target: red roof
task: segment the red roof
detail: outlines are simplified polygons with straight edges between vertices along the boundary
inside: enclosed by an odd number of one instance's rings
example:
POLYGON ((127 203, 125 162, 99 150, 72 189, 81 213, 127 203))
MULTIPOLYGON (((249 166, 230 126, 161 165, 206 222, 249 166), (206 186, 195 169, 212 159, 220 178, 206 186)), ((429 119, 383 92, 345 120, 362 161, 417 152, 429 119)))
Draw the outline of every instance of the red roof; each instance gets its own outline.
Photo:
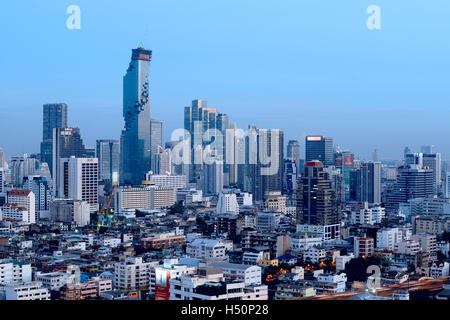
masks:
POLYGON ((305 166, 310 167, 322 167, 324 166, 323 163, 317 160, 312 160, 314 161, 310 161, 305 164, 305 166))
POLYGON ((15 189, 11 190, 8 194, 8 196, 28 196, 31 192, 30 190, 15 189))

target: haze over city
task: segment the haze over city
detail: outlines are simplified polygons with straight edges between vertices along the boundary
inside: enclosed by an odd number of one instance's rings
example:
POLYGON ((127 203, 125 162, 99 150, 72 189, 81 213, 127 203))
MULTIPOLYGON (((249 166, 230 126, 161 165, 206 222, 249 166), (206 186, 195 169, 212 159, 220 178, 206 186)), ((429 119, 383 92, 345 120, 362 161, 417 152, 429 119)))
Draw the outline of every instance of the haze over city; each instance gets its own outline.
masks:
POLYGON ((164 141, 168 141, 172 130, 183 127, 183 108, 196 99, 206 99, 210 107, 217 107, 241 128, 246 129, 248 124, 285 130, 285 141, 298 138, 304 155, 304 137, 308 134, 331 136, 336 144, 355 153, 360 159, 371 159, 373 150, 377 149, 381 160, 400 158, 405 145, 418 152, 423 144, 433 144, 445 160, 449 157, 445 119, 450 115, 450 96, 448 92, 450 44, 445 40, 450 28, 450 23, 446 23, 449 1, 435 1, 432 7, 425 2, 391 1, 376 1, 382 8, 382 29, 374 33, 367 29, 365 10, 371 1, 346 2, 322 1, 319 5, 302 1, 284 1, 276 6, 266 1, 131 1, 119 3, 107 1, 76 1, 82 11, 81 30, 68 30, 65 25, 67 15, 65 11, 70 2, 43 0, 24 4, 3 1, 0 5, 0 27, 2 31, 1 88, 0 126, 1 144, 7 158, 24 153, 39 153, 41 130, 42 104, 63 102, 69 104, 69 126, 79 127, 86 145, 93 147, 97 138, 118 138, 123 127, 122 106, 122 79, 128 65, 130 49, 141 45, 154 51, 150 75, 151 115, 164 123, 164 141))

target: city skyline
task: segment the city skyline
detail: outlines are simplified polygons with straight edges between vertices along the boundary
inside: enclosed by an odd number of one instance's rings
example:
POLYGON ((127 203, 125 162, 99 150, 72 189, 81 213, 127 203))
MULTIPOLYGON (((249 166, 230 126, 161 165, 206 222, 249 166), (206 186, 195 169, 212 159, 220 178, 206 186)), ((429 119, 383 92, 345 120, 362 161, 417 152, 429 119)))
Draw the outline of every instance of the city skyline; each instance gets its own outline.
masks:
MULTIPOLYGON (((43 103, 67 102, 70 115, 68 126, 80 127, 87 147, 94 147, 97 139, 118 139, 122 128, 120 79, 124 74, 124 64, 129 58, 129 50, 142 42, 154 55, 150 86, 152 101, 152 116, 164 123, 164 143, 174 129, 183 127, 183 108, 195 99, 203 99, 230 116, 230 121, 245 129, 249 123, 262 128, 278 128, 285 132, 285 141, 298 139, 304 157, 304 135, 321 135, 330 137, 344 149, 349 149, 360 159, 369 159, 376 148, 382 161, 400 158, 405 145, 418 152, 423 144, 434 144, 445 160, 449 158, 445 140, 445 125, 441 122, 448 112, 448 95, 445 90, 448 46, 441 43, 440 37, 449 27, 430 20, 426 25, 404 27, 406 22, 432 10, 416 2, 406 7, 384 1, 378 3, 383 10, 383 29, 373 32, 365 28, 367 4, 350 5, 327 3, 329 10, 321 10, 313 5, 288 1, 270 15, 268 4, 251 2, 239 5, 239 13, 232 10, 234 2, 219 7, 239 21, 225 27, 213 5, 199 0, 188 9, 184 3, 175 8, 168 5, 133 1, 142 12, 119 3, 109 6, 103 15, 99 15, 99 5, 79 0, 83 16, 82 30, 67 30, 64 25, 66 4, 56 5, 44 1, 19 9, 27 18, 14 36, 6 34, 4 43, 17 49, 5 52, 1 67, 9 77, 0 79, 4 92, 0 116, 6 120, 0 130, 0 134, 18 137, 4 142, 2 146, 8 159, 19 154, 39 152, 39 133, 43 128, 33 121, 40 115, 43 103), (118 17, 120 10, 149 19, 135 19, 121 29, 106 22, 108 16, 118 17), (191 21, 188 14, 194 10, 211 13, 204 22, 191 21), (262 14, 261 20, 244 23, 242 18, 253 10, 262 14), (41 32, 61 40, 55 45, 42 38, 41 32), (173 27, 167 29, 167 23, 158 14, 167 16, 170 10, 173 27), (338 15, 343 19, 336 28, 330 27, 338 15), (36 63, 32 64, 25 58, 31 51, 36 63), (36 36, 32 40, 27 32, 30 25, 37 25, 30 34, 36 36), (262 21, 273 18, 270 31, 262 21), (194 46, 197 40, 206 44, 200 50, 194 46), (423 64, 423 56, 433 56, 433 60, 423 64), (43 42, 42 48, 48 45, 45 50, 37 50, 37 41, 43 42), (40 9, 43 15, 32 16, 32 10, 40 9), (100 59, 96 53, 105 50, 109 53, 100 59), (19 95, 18 89, 27 91, 27 96, 19 95), (202 27, 206 22, 211 27, 209 32, 202 27), (222 35, 220 42, 214 37, 215 33, 222 35), (19 84, 25 73, 28 80, 19 84), (285 13, 290 6, 294 13, 285 13), (124 37, 134 28, 132 36, 124 37), (402 59, 407 53, 408 64, 402 59), (103 42, 95 40, 104 35, 103 42), (64 67, 52 68, 56 64, 64 67), (430 38, 430 32, 437 35, 430 38)), ((2 16, 1 22, 15 28, 17 22, 2 16)), ((19 8, 12 4, 1 4, 11 12, 18 12, 19 8)), ((441 1, 444 8, 449 5, 441 1)))
MULTIPOLYGON (((0 3, 0 28, 6 31, 2 43, 1 75, 0 140, 0 301, 140 301, 145 304, 165 300, 184 302, 162 312, 185 316, 276 316, 282 314, 271 307, 287 300, 360 300, 389 301, 450 300, 450 151, 444 119, 450 116, 449 71, 450 44, 444 43, 450 27, 445 14, 450 5, 441 0, 441 7, 400 0, 358 0, 356 4, 325 0, 319 4, 302 0, 285 0, 279 4, 253 0, 159 2, 150 0, 57 2, 42 0, 28 4, 0 3)), ((329 317, 320 310, 314 310, 319 317, 329 317)))

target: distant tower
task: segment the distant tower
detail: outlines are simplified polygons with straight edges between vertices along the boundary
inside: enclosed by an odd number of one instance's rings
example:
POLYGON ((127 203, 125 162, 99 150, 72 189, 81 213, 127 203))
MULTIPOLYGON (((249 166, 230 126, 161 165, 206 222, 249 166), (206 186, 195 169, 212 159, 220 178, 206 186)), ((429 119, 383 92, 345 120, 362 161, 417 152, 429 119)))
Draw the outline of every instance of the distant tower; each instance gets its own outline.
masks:
POLYGON ((5 160, 4 153, 1 147, 0 150, 0 169, 5 167, 5 160))
POLYGON ((140 184, 145 177, 145 174, 150 170, 151 160, 151 131, 149 83, 150 65, 152 52, 141 47, 136 49, 132 50, 132 58, 126 73, 123 79, 123 114, 125 125, 121 135, 121 159, 120 166, 121 170, 120 180, 121 184, 135 185, 140 184))
POLYGON ((298 140, 291 140, 288 142, 287 149, 287 158, 291 160, 295 163, 297 175, 300 175, 300 145, 298 140))
POLYGON ((53 147, 52 143, 53 141, 53 130, 56 128, 66 128, 68 115, 67 114, 67 104, 63 103, 59 103, 55 104, 43 104, 43 136, 41 144, 40 152, 40 158, 41 162, 47 163, 49 168, 52 175, 54 175, 53 171, 53 155, 52 157, 53 147))
POLYGON ((53 187, 54 185, 53 192, 56 197, 59 188, 62 182, 60 172, 60 159, 65 158, 69 158, 72 156, 81 158, 86 156, 86 150, 84 146, 79 128, 55 128, 53 132, 53 144, 52 159, 53 169, 52 167, 53 187))
POLYGON ((159 171, 158 166, 158 159, 159 150, 162 145, 162 122, 152 118, 151 120, 151 124, 150 128, 151 132, 151 171, 156 174, 159 171))
POLYGON ((306 149, 305 160, 307 162, 317 160, 322 162, 325 166, 334 165, 333 156, 333 139, 321 136, 306 136, 305 151, 306 149))
POLYGON ((373 160, 374 162, 378 162, 379 161, 378 152, 376 148, 373 153, 373 160))
POLYGON ((106 188, 109 191, 113 184, 117 184, 119 175, 120 155, 120 145, 118 140, 97 140, 96 151, 96 156, 98 159, 99 179, 105 182, 106 188))
POLYGON ((297 219, 299 224, 322 225, 320 226, 334 225, 339 224, 340 218, 337 207, 335 191, 332 187, 332 183, 329 177, 328 172, 324 169, 324 165, 319 161, 316 160, 305 163, 304 171, 299 181, 299 184, 297 192, 297 219))
POLYGON ((421 152, 425 154, 433 154, 434 152, 434 145, 428 144, 430 145, 425 145, 421 147, 421 152))
MULTIPOLYGON (((219 113, 216 108, 207 107, 207 101, 198 99, 192 101, 191 106, 184 107, 184 129, 190 134, 191 142, 191 163, 189 166, 189 178, 190 182, 197 182, 200 177, 202 170, 202 148, 219 137, 214 136, 214 129, 218 130, 225 136, 225 131, 228 127, 229 120, 226 114, 219 113), (208 135, 208 130, 210 130, 208 135)), ((223 161, 223 147, 217 146, 217 157, 223 161)))
POLYGON ((410 148, 407 146, 404 148, 404 152, 403 155, 405 159, 406 157, 406 155, 411 153, 412 152, 410 148))

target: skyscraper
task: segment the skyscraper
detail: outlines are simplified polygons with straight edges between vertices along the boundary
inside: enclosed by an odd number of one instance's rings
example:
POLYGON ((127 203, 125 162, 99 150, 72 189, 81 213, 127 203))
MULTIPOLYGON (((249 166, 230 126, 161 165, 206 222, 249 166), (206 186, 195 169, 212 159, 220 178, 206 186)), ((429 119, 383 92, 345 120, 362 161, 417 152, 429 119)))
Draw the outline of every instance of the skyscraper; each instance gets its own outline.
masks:
POLYGON ((86 157, 86 151, 81 138, 80 130, 77 128, 55 128, 53 138, 52 164, 53 164, 52 172, 54 188, 54 195, 56 195, 57 191, 60 187, 61 180, 60 179, 60 172, 59 168, 60 164, 60 159, 65 158, 69 158, 72 156, 80 158, 86 157))
POLYGON ((298 140, 289 140, 287 147, 287 158, 294 160, 299 159, 300 157, 300 145, 298 140))
POLYGON ((5 192, 6 192, 5 187, 6 181, 6 177, 5 172, 3 168, 0 168, 0 195, 5 192))
POLYGON ((350 193, 350 199, 355 201, 362 202, 375 203, 377 204, 381 202, 381 162, 371 162, 363 162, 359 168, 352 170, 351 174, 350 193))
POLYGON ((315 160, 321 161, 325 166, 333 165, 333 139, 321 136, 307 136, 305 146, 305 161, 307 162, 315 160))
POLYGON ((154 166, 155 166, 154 174, 167 175, 174 173, 174 169, 172 166, 172 159, 171 157, 172 153, 170 148, 165 149, 161 147, 159 147, 157 152, 154 158, 155 160, 154 166))
POLYGON ((151 167, 151 132, 149 83, 150 65, 152 55, 152 51, 140 47, 132 50, 131 62, 123 79, 123 114, 125 125, 121 135, 121 160, 120 164, 121 172, 120 180, 122 184, 135 185, 140 184, 151 167))
POLYGON ((343 175, 344 179, 345 189, 346 199, 350 198, 349 197, 350 189, 350 172, 354 167, 354 155, 351 151, 347 150, 343 150, 345 151, 340 151, 335 153, 335 166, 340 169, 343 175))
POLYGON ((0 169, 5 167, 5 158, 4 153, 2 148, 0 148, 0 169))
POLYGON ((37 159, 29 157, 26 153, 22 156, 12 157, 11 160, 11 180, 12 184, 16 187, 21 187, 23 183, 23 179, 28 176, 36 173, 39 167, 39 162, 37 159))
POLYGON ((434 145, 428 144, 430 145, 425 145, 421 147, 421 153, 426 154, 433 154, 434 152, 434 145))
POLYGON ((210 163, 205 163, 203 166, 202 178, 203 176, 202 187, 203 193, 209 195, 217 195, 222 192, 224 183, 223 182, 223 160, 211 158, 210 163))
POLYGON ((406 155, 411 153, 411 150, 407 145, 404 149, 403 155, 404 155, 405 158, 406 156, 406 155))
POLYGON ((266 130, 261 128, 258 133, 258 164, 259 168, 258 170, 261 175, 261 184, 260 193, 261 197, 258 200, 263 198, 267 192, 276 191, 283 192, 284 164, 284 132, 277 129, 266 130))
MULTIPOLYGON (((437 195, 441 188, 442 167, 441 166, 441 153, 410 153, 405 155, 405 165, 416 165, 423 168, 430 168, 433 172, 433 193, 437 195)), ((422 147, 422 150, 427 151, 433 151, 433 146, 430 145, 422 147)))
POLYGON ((227 178, 223 180, 228 180, 228 185, 237 185, 239 178, 239 165, 242 165, 246 162, 242 159, 245 157, 245 152, 243 149, 242 137, 239 136, 239 131, 236 124, 232 123, 226 131, 225 138, 225 165, 224 165, 227 178))
POLYGON ((324 165, 318 160, 307 162, 305 165, 304 170, 299 182, 297 194, 297 218, 299 224, 319 225, 323 226, 330 225, 335 225, 339 223, 340 218, 336 202, 336 197, 328 172, 324 170, 324 165))
POLYGON ((105 182, 106 189, 110 190, 113 184, 118 182, 120 161, 120 146, 119 141, 115 140, 97 140, 96 151, 96 157, 98 158, 99 170, 99 179, 105 182))
POLYGON ((78 158, 71 156, 73 157, 60 159, 60 171, 59 175, 61 178, 61 183, 59 184, 58 197, 61 198, 86 201, 90 204, 91 212, 98 210, 98 158, 78 158))
POLYGON ((153 173, 157 173, 159 169, 157 168, 158 164, 158 152, 160 147, 162 147, 162 122, 152 118, 151 120, 151 124, 150 128, 151 132, 151 171, 153 171, 153 173))
POLYGON ((293 161, 294 161, 296 168, 297 175, 299 176, 301 175, 300 168, 300 145, 298 140, 291 140, 288 142, 287 149, 287 158, 293 161))
POLYGON ((225 114, 219 113, 216 108, 208 108, 205 100, 198 99, 192 101, 192 105, 184 108, 184 129, 190 134, 191 144, 191 155, 190 176, 189 180, 192 182, 196 182, 200 176, 202 170, 203 158, 203 147, 216 140, 216 157, 220 158, 223 162, 224 156, 223 148, 224 144, 224 139, 217 140, 224 137, 225 131, 228 127, 228 116, 225 114), (220 137, 216 134, 215 130, 217 130, 221 133, 220 137))
POLYGON ((400 203, 407 203, 408 200, 416 198, 426 198, 433 195, 433 173, 432 169, 424 168, 419 165, 405 165, 398 168, 397 179, 392 191, 388 196, 388 202, 387 207, 390 209, 398 209, 400 203))
MULTIPOLYGON (((448 171, 446 171, 445 178, 445 196, 446 198, 450 198, 450 172, 448 171)), ((1 185, 0 187, 1 189, 1 185)))
POLYGON ((375 162, 379 162, 378 161, 379 158, 378 151, 376 148, 373 153, 373 159, 371 159, 375 162))
POLYGON ((434 194, 438 194, 440 192, 442 184, 442 173, 441 154, 439 153, 424 153, 423 156, 423 167, 427 167, 433 170, 433 190, 434 194))
POLYGON ((45 218, 49 217, 50 203, 52 199, 50 187, 46 177, 42 177, 38 175, 29 176, 24 178, 24 183, 23 188, 27 190, 31 190, 35 196, 35 209, 37 218, 45 218))
POLYGON ((284 174, 283 189, 283 193, 287 195, 292 196, 294 192, 297 188, 297 166, 294 161, 294 160, 288 157, 288 158, 284 160, 284 174))
POLYGON ((53 159, 52 155, 53 149, 52 145, 53 139, 53 130, 56 128, 63 128, 67 127, 67 104, 63 103, 56 104, 43 104, 43 136, 41 144, 40 158, 41 162, 47 163, 50 169, 52 174, 53 165, 52 163, 53 159))
POLYGON ((254 126, 249 126, 249 128, 245 142, 245 156, 244 191, 251 192, 255 201, 261 201, 267 192, 274 191, 283 192, 284 166, 284 132, 277 129, 259 129, 254 126))

